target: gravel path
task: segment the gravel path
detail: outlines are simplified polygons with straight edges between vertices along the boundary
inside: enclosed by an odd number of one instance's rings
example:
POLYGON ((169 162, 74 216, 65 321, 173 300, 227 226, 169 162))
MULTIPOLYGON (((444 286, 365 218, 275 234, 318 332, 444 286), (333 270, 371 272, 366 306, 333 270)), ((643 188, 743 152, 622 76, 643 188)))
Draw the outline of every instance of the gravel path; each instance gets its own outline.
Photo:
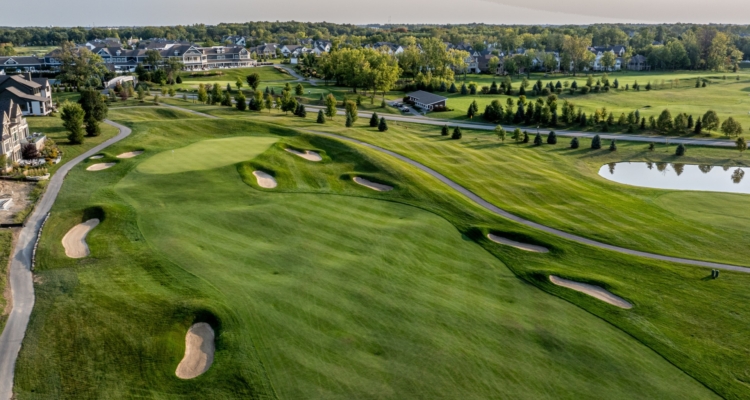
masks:
POLYGON ((100 152, 105 148, 125 138, 131 134, 131 129, 106 119, 106 123, 119 129, 119 134, 84 153, 63 165, 52 177, 43 196, 39 201, 27 222, 20 232, 16 245, 12 252, 9 280, 12 296, 12 310, 7 321, 5 328, 0 336, 0 399, 11 399, 13 394, 14 372, 15 363, 22 343, 34 303, 34 297, 33 278, 31 270, 32 254, 41 225, 49 212, 58 194, 67 173, 75 166, 89 157, 100 152))

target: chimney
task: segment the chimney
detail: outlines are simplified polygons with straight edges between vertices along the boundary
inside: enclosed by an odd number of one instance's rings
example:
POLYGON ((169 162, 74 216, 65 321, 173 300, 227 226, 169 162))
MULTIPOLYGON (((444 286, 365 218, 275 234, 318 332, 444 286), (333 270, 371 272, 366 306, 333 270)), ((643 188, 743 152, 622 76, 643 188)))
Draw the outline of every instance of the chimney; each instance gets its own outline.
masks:
POLYGON ((32 81, 32 76, 31 72, 28 72, 27 75, 27 79, 28 81, 32 81))

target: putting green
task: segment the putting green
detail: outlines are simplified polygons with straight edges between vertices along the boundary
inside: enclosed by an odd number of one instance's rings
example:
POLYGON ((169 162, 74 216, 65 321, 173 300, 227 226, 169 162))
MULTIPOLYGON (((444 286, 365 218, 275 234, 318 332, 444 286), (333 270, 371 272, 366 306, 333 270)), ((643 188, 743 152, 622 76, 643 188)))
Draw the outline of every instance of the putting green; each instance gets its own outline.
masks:
POLYGON ((160 153, 150 158, 138 166, 137 171, 149 174, 169 174, 218 168, 254 158, 268 149, 268 148, 279 139, 271 137, 235 137, 222 139, 206 140, 173 150, 160 153))

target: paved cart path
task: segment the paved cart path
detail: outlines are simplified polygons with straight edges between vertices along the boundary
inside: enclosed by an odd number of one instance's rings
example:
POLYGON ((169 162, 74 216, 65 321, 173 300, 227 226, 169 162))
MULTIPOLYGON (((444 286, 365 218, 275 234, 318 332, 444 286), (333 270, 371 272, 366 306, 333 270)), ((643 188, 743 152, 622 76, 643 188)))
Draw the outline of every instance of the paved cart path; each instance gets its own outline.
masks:
POLYGON ((12 251, 9 279, 12 296, 12 309, 0 339, 0 399, 11 399, 13 394, 14 372, 15 365, 26 330, 34 303, 33 275, 31 271, 33 250, 42 224, 55 201, 67 173, 75 166, 89 157, 98 153, 107 147, 125 138, 131 134, 131 129, 108 120, 104 123, 106 123, 119 129, 119 134, 89 150, 63 165, 52 177, 43 196, 36 205, 33 212, 20 232, 15 246, 12 251))

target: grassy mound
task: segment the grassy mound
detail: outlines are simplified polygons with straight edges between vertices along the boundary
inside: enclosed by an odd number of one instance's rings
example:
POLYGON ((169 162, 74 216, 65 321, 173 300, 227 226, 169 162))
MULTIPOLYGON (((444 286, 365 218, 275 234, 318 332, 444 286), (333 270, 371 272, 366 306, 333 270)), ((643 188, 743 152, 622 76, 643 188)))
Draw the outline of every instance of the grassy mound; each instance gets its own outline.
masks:
MULTIPOLYGON (((214 398, 383 398, 596 397, 621 398, 708 398, 713 393, 620 330, 572 305, 520 281, 500 261, 467 236, 458 221, 474 224, 486 216, 423 174, 372 153, 326 139, 295 135, 288 130, 236 121, 171 121, 134 123, 135 133, 122 146, 142 145, 148 153, 92 177, 77 167, 69 176, 49 220, 39 248, 37 303, 17 367, 16 386, 19 398, 209 397, 214 398), (206 168, 201 157, 186 157, 183 164, 193 167, 177 173, 141 174, 139 164, 158 163, 160 155, 216 139, 219 131, 226 136, 249 134, 243 145, 260 155, 244 163, 206 168), (212 368, 196 379, 181 382, 173 373, 184 352, 184 334, 190 325, 208 315, 217 329, 216 354, 212 368), (101 207, 107 218, 90 237, 92 256, 82 261, 62 260, 56 247, 67 219, 80 219, 88 207, 101 207), (278 172, 279 192, 263 192, 252 188, 253 164, 278 172), (400 185, 392 192, 376 193, 342 178, 359 172, 400 185), (285 146, 323 150, 328 158, 319 164, 286 155, 285 146), (278 143, 270 146, 268 137, 276 132, 278 143)), ((502 221, 484 219, 505 231, 502 221)), ((563 253, 571 248, 552 241, 563 253)))

